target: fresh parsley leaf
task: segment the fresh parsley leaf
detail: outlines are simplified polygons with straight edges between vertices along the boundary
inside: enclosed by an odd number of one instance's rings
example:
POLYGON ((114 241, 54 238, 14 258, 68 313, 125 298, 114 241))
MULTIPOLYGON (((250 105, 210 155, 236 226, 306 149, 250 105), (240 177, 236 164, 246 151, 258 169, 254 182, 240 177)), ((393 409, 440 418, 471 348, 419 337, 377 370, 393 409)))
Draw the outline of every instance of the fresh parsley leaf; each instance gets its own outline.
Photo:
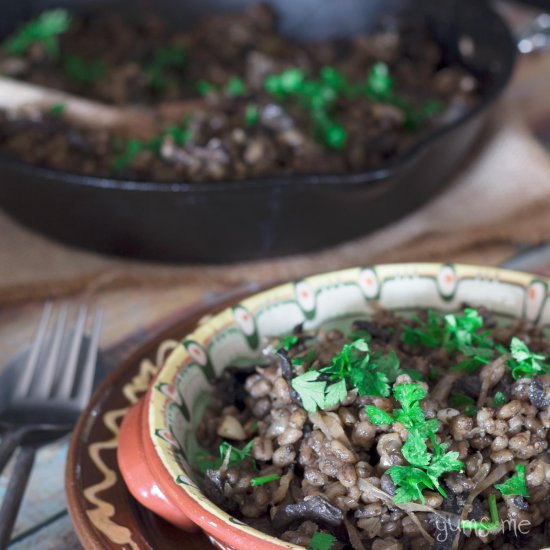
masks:
POLYGON ((47 114, 53 117, 60 117, 65 113, 66 109, 66 104, 62 103, 58 103, 49 107, 47 111, 47 114))
POLYGON ((495 354, 493 349, 494 344, 487 331, 479 334, 479 330, 483 327, 483 319, 477 310, 470 308, 465 308, 463 314, 449 314, 445 316, 445 335, 443 345, 448 351, 453 351, 457 350, 464 355, 472 357, 480 357, 487 360, 495 354))
POLYGON ((277 349, 283 349, 288 352, 295 346, 299 343, 299 336, 291 334, 280 338, 277 344, 277 349))
POLYGON ((211 93, 216 89, 214 85, 207 81, 202 80, 204 81, 199 81, 196 85, 197 90, 200 95, 202 96, 206 96, 211 93))
POLYGON ((322 408, 328 409, 343 401, 347 396, 347 390, 345 378, 341 380, 332 384, 327 384, 324 403, 322 408))
POLYGON ((525 466, 520 464, 516 466, 516 474, 512 476, 507 480, 501 484, 496 484, 495 487, 505 496, 517 495, 525 497, 529 497, 529 495, 525 479, 525 466))
POLYGON ((396 486, 396 492, 393 498, 395 503, 403 503, 418 500, 424 503, 423 489, 434 489, 433 482, 423 469, 411 466, 393 466, 386 471, 396 486))
POLYGON ((209 457, 207 453, 202 452, 197 454, 197 458, 196 463, 199 470, 204 474, 209 469, 217 470, 221 467, 225 459, 225 457, 229 449, 231 449, 228 465, 230 468, 238 465, 250 456, 250 455, 254 441, 254 438, 241 449, 235 447, 226 441, 222 442, 219 448, 219 457, 215 458, 209 457))
POLYGON ((389 383, 393 384, 399 375, 403 373, 400 367, 400 361, 394 350, 391 350, 390 352, 384 355, 383 353, 378 353, 373 356, 372 361, 376 366, 377 370, 385 374, 389 383))
POLYGON ((369 343, 363 339, 357 339, 353 343, 344 345, 340 353, 334 356, 330 365, 322 369, 322 372, 329 374, 332 379, 346 379, 352 387, 357 388, 359 395, 386 396, 390 394, 390 382, 396 378, 401 372, 397 355, 393 352, 384 356, 381 352, 371 357, 369 343))
POLYGON ((171 137, 177 146, 184 146, 192 137, 192 133, 188 126, 189 118, 185 118, 180 126, 171 126, 165 129, 158 135, 146 141, 132 138, 126 141, 123 152, 113 160, 113 171, 119 171, 132 164, 139 154, 145 151, 149 151, 158 156, 160 155, 163 141, 168 137, 171 137))
POLYGON ((291 99, 295 99, 308 113, 311 118, 315 137, 329 149, 341 149, 345 147, 347 140, 347 130, 334 119, 333 112, 333 107, 341 92, 342 88, 341 75, 337 75, 326 67, 321 70, 319 79, 308 79, 301 68, 289 68, 277 74, 268 75, 264 82, 264 89, 279 101, 291 99))
POLYGON ((373 65, 368 73, 365 91, 367 96, 376 101, 389 102, 394 84, 387 64, 383 62, 378 62, 373 65))
POLYGON ((246 458, 250 455, 254 441, 255 440, 251 440, 241 449, 236 448, 227 442, 223 442, 220 446, 220 455, 222 459, 225 458, 225 455, 228 449, 231 448, 231 452, 229 462, 230 468, 239 464, 246 458))
POLYGON ((367 405, 366 410, 368 416, 371 423, 378 425, 388 425, 392 424, 395 420, 393 416, 383 410, 373 406, 367 405))
POLYGON ((102 77, 104 77, 107 71, 106 66, 102 61, 96 60, 87 60, 75 54, 65 54, 62 59, 62 67, 67 76, 76 83, 83 86, 87 86, 92 84, 102 77))
POLYGON ((412 346, 423 345, 427 347, 442 347, 450 353, 457 351, 468 358, 455 365, 452 369, 470 372, 476 370, 480 365, 488 362, 494 355, 494 344, 487 331, 479 333, 483 326, 483 319, 477 310, 470 308, 465 308, 462 314, 441 314, 432 310, 428 310, 426 323, 417 316, 413 318, 413 325, 405 327, 402 338, 405 343, 412 346))
POLYGON ((425 439, 416 432, 414 431, 410 433, 401 450, 403 456, 412 466, 427 467, 431 459, 430 453, 429 455, 425 439))
POLYGON ((361 370, 355 370, 350 373, 349 380, 353 387, 357 388, 359 395, 364 396, 366 395, 387 397, 390 393, 390 388, 387 376, 382 372, 372 369, 365 369, 361 370))
POLYGON ((228 97, 233 98, 240 97, 246 95, 247 91, 247 87, 245 83, 240 77, 234 76, 228 80, 226 85, 225 92, 228 97))
POLYGON ((446 499, 448 497, 439 482, 439 478, 444 474, 453 471, 461 471, 465 465, 458 459, 459 453, 455 451, 443 452, 447 448, 446 444, 437 444, 434 437, 432 441, 434 449, 434 453, 430 464, 427 469, 427 473, 437 489, 446 499))
POLYGON ((424 413, 419 403, 414 403, 411 407, 406 409, 402 408, 394 409, 394 414, 397 421, 402 423, 408 430, 415 429, 419 429, 424 426, 426 422, 425 418, 424 413))
POLYGON ((315 360, 317 356, 317 352, 315 349, 311 349, 306 355, 305 357, 305 361, 308 363, 313 363, 315 360))
POLYGON ((261 485, 278 480, 279 478, 280 480, 280 475, 276 474, 271 474, 263 476, 257 477, 251 479, 251 483, 252 487, 255 487, 261 485))
POLYGON ((42 12, 37 18, 26 23, 4 41, 3 47, 9 54, 16 55, 24 55, 30 46, 38 43, 42 44, 47 53, 52 57, 56 58, 59 54, 59 36, 67 32, 71 25, 72 17, 68 11, 64 9, 59 8, 42 12))
POLYGON ((399 374, 406 374, 414 381, 424 381, 424 376, 419 372, 415 370, 411 369, 402 369, 399 374))
POLYGON ((309 550, 330 550, 334 544, 337 540, 332 534, 321 531, 316 531, 313 535, 308 546, 309 550))
POLYGON ((429 99, 417 109, 406 108, 405 111, 406 118, 405 123, 405 129, 413 131, 425 124, 443 110, 443 103, 436 99, 429 99))
POLYGON ((423 322, 416 314, 412 319, 413 325, 405 325, 402 336, 403 342, 411 346, 423 345, 427 347, 437 347, 441 346, 444 338, 443 321, 443 315, 433 310, 428 310, 427 315, 427 321, 423 322))
POLYGON ((301 398, 304 409, 309 412, 315 412, 318 408, 322 409, 325 404, 326 381, 319 381, 320 373, 317 371, 311 370, 292 379, 291 384, 301 398))
POLYGON ((545 363, 547 356, 531 352, 526 344, 521 339, 514 337, 511 342, 510 349, 510 353, 512 357, 507 363, 512 370, 512 375, 514 379, 525 377, 530 378, 537 375, 550 373, 550 365, 545 363))
POLYGON ((478 355, 461 361, 452 366, 450 370, 461 372, 469 373, 469 374, 473 373, 477 371, 481 365, 488 364, 490 361, 478 355))
POLYGON ((428 379, 432 381, 438 380, 440 376, 439 372, 434 368, 433 367, 429 369, 428 375, 428 379))
POLYGON ((400 403, 405 411, 409 410, 421 400, 426 397, 427 393, 425 389, 416 384, 398 384, 393 391, 394 396, 400 403))
POLYGON ((419 403, 426 395, 426 391, 420 386, 416 384, 399 384, 393 388, 393 394, 396 400, 400 402, 401 408, 393 409, 394 416, 376 407, 366 406, 366 412, 371 422, 378 425, 388 424, 396 421, 400 422, 407 428, 409 435, 401 450, 403 456, 409 464, 408 466, 394 466, 388 469, 388 473, 396 486, 395 503, 408 502, 412 500, 419 500, 424 501, 422 491, 427 488, 436 489, 445 497, 447 497, 438 479, 445 473, 463 469, 463 463, 459 460, 457 452, 445 452, 446 444, 438 443, 435 435, 439 427, 439 421, 435 419, 426 420, 424 413, 419 403), (433 452, 429 452, 427 440, 430 439, 433 452))
POLYGON ((256 125, 260 121, 260 116, 258 106, 252 103, 248 103, 246 107, 244 116, 245 122, 245 126, 248 128, 256 125))
POLYGON ((527 345, 520 338, 514 337, 511 342, 510 349, 511 354, 514 359, 519 362, 526 361, 530 359, 532 355, 527 345))
POLYGON ((500 526, 498 511, 496 503, 496 497, 493 493, 488 496, 489 511, 491 520, 489 522, 485 522, 473 520, 462 520, 460 525, 463 530, 474 530, 491 531, 498 530, 500 526))
POLYGON ((474 416, 476 413, 476 403, 474 399, 467 395, 462 393, 459 393, 451 395, 450 402, 452 406, 463 409, 463 413, 467 416, 474 416))
POLYGON ((501 391, 497 391, 494 396, 493 399, 493 406, 496 407, 500 407, 507 403, 507 399, 505 395, 501 391))
POLYGON ((141 152, 147 150, 147 144, 141 140, 134 138, 130 138, 126 143, 124 151, 114 159, 113 166, 113 171, 120 171, 128 166, 132 164, 132 163, 141 152))
POLYGON ((366 367, 370 358, 369 344, 361 340, 357 340, 349 344, 344 344, 341 351, 333 357, 330 365, 322 369, 321 372, 328 374, 332 380, 348 379, 354 370, 361 370, 366 367))
POLYGON ((160 92, 164 91, 174 79, 174 75, 178 76, 178 73, 184 70, 187 64, 187 52, 184 48, 176 46, 169 47, 158 49, 146 66, 145 69, 150 85, 155 91, 160 92))

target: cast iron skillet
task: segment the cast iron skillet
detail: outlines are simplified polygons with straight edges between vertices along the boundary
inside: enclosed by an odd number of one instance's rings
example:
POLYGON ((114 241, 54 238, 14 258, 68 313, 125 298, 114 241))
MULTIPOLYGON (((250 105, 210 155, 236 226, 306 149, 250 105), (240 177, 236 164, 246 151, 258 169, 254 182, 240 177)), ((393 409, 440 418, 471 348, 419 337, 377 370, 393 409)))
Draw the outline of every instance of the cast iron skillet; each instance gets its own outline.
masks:
MULTIPOLYGON (((350 35, 372 28, 383 18, 395 16, 422 17, 434 32, 444 49, 447 60, 458 60, 475 73, 481 81, 482 97, 478 106, 457 122, 434 133, 403 156, 380 170, 340 175, 317 174, 276 177, 235 182, 197 183, 154 183, 90 177, 34 167, 0 155, 0 204, 8 213, 33 229, 70 244, 109 254, 132 256, 155 260, 186 262, 223 262, 273 257, 319 249, 362 235, 400 217, 416 208, 441 189, 474 146, 495 101, 508 82, 515 60, 516 45, 503 21, 481 0, 269 0, 280 14, 282 32, 299 39, 308 40, 350 35), (473 48, 458 47, 469 41, 473 48)), ((156 0, 139 6, 154 8, 184 29, 209 12, 241 9, 257 0, 156 0)), ((6 32, 52 2, 9 2, 3 9, 0 32, 6 32)), ((73 0, 65 5, 84 11, 103 9, 125 9, 124 2, 113 3, 73 0)), ((127 13, 137 12, 136 1, 126 1, 127 13)))

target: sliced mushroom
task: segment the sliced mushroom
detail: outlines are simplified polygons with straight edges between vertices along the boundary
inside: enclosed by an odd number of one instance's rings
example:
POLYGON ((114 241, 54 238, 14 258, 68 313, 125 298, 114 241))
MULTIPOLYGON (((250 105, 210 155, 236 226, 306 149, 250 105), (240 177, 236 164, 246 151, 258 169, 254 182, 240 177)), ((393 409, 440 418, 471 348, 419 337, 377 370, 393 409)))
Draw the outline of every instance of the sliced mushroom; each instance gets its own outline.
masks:
POLYGON ((277 531, 282 531, 295 521, 301 521, 310 520, 331 527, 336 527, 342 524, 344 518, 344 514, 341 509, 332 504, 321 496, 315 496, 295 504, 289 504, 278 508, 272 519, 273 525, 277 531))

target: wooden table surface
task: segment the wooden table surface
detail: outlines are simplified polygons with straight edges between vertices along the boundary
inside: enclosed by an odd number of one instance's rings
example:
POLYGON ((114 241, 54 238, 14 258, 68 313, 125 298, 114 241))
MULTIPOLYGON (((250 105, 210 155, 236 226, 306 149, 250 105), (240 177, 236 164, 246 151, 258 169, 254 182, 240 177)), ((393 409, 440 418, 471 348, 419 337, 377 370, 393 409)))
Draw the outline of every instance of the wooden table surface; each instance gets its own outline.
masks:
MULTIPOLYGON (((81 548, 68 516, 64 492, 63 479, 68 440, 66 439, 39 450, 36 462, 17 522, 10 550, 71 550, 81 548)), ((107 314, 102 339, 102 347, 109 360, 115 365, 127 354, 164 327, 173 322, 184 309, 193 303, 201 302, 207 304, 227 293, 227 289, 216 293, 199 286, 147 292, 126 291, 114 292, 99 297, 98 302, 107 314)), ((31 338, 42 304, 28 304, 0 312, 0 357, 6 357, 21 347, 31 338)), ((550 275, 550 245, 533 251, 521 251, 508 260, 506 264, 517 269, 524 269, 550 275)), ((0 479, 0 500, 3 496, 11 469, 10 465, 0 479)), ((484 263, 483 253, 479 252, 479 262, 484 263)))

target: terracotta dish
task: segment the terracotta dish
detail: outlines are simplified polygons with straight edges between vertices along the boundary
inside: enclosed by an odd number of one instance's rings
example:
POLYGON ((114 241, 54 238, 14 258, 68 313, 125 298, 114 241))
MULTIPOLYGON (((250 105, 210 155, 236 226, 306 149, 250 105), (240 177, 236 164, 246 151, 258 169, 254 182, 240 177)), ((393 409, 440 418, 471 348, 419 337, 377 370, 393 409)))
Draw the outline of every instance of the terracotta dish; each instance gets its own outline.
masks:
POLYGON ((184 533, 136 502, 129 492, 121 476, 116 458, 120 422, 129 409, 146 391, 156 371, 156 366, 177 342, 174 338, 193 330, 203 316, 214 313, 239 300, 226 298, 221 305, 195 307, 184 312, 179 319, 169 329, 151 335, 107 377, 107 371, 103 371, 104 379, 76 426, 69 451, 66 472, 66 490, 69 512, 80 541, 86 549, 119 550, 150 548, 161 548, 165 550, 205 550, 213 547, 202 533, 184 533))
POLYGON ((395 264, 353 269, 319 275, 288 283, 250 297, 204 322, 192 334, 180 333, 179 343, 168 357, 145 396, 126 416, 122 425, 118 450, 119 466, 131 492, 142 504, 175 525, 187 531, 202 529, 220 548, 273 550, 280 548, 302 548, 256 530, 218 508, 205 497, 192 467, 198 447, 195 435, 215 380, 229 365, 253 363, 259 359, 264 338, 290 334, 295 326, 302 323, 305 330, 313 329, 328 321, 361 315, 370 316, 378 307, 400 311, 412 308, 429 308, 452 311, 465 302, 474 307, 483 305, 498 316, 513 319, 525 318, 543 327, 550 324, 550 304, 547 299, 549 281, 528 274, 505 270, 463 265, 433 264, 395 264))

